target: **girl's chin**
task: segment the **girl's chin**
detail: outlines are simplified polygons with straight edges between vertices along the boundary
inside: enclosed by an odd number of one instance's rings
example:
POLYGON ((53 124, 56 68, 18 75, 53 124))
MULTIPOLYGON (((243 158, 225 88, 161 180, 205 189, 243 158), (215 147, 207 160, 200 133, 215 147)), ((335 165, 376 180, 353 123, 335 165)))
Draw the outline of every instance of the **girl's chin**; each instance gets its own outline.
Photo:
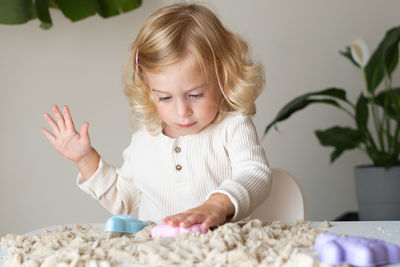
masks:
POLYGON ((174 127, 174 129, 170 129, 164 128, 163 133, 167 136, 172 138, 176 138, 182 136, 189 135, 193 135, 199 133, 201 129, 194 128, 193 126, 191 127, 184 128, 182 127, 174 127))

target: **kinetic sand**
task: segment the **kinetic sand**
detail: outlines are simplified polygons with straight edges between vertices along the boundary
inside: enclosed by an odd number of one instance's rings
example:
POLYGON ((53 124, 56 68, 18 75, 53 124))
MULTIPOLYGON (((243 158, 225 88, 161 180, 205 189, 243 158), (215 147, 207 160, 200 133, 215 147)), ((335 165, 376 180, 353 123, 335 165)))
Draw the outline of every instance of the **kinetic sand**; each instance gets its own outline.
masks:
POLYGON ((245 266, 300 266, 304 267, 327 266, 317 261, 313 251, 314 240, 329 224, 322 225, 318 228, 312 228, 310 222, 299 221, 294 224, 262 223, 258 220, 253 220, 245 224, 237 223, 227 223, 205 234, 195 233, 189 233, 183 234, 176 238, 165 238, 151 239, 150 231, 154 223, 135 234, 111 238, 104 232, 104 227, 77 225, 73 227, 61 226, 53 230, 47 230, 37 235, 31 236, 9 234, 1 238, 2 247, 8 251, 4 267, 17 266, 41 266, 45 267, 54 266, 97 266, 101 267, 114 266, 245 266))

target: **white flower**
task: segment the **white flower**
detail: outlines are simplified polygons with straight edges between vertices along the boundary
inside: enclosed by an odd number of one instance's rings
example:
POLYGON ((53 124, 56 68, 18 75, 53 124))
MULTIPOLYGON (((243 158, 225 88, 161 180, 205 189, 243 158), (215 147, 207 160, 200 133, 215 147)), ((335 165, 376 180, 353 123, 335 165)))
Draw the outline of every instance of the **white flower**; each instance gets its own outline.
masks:
POLYGON ((370 53, 367 45, 364 40, 360 39, 355 39, 351 44, 351 55, 354 61, 362 68, 364 68, 367 64, 370 58, 370 53))

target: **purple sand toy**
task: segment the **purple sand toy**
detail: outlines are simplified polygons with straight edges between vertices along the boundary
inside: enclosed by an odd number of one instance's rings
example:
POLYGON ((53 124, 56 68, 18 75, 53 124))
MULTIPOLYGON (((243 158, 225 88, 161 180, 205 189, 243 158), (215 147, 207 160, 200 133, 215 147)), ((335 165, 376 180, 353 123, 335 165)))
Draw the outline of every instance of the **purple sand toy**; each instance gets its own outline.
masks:
POLYGON ((388 264, 392 264, 400 262, 400 247, 394 244, 388 243, 382 240, 370 238, 359 237, 353 236, 341 237, 335 234, 329 233, 323 233, 318 236, 315 242, 315 250, 319 255, 320 261, 331 265, 337 265, 345 263, 359 267, 367 267, 388 264))
POLYGON ((152 238, 165 237, 176 237, 183 233, 190 232, 195 232, 206 233, 208 230, 201 224, 195 224, 188 228, 186 228, 178 226, 173 226, 166 224, 160 224, 158 225, 157 225, 151 229, 151 236, 152 238))

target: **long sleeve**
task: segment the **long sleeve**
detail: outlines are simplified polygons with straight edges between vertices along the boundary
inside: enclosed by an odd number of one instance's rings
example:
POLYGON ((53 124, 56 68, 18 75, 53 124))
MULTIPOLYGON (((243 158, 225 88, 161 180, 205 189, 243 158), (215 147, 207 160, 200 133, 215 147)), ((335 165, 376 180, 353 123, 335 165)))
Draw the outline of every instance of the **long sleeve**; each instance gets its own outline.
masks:
POLYGON ((140 192, 136 186, 132 177, 130 178, 132 165, 130 161, 130 146, 123 152, 124 160, 123 165, 118 169, 108 164, 101 158, 99 164, 98 168, 91 178, 85 181, 83 181, 80 173, 78 174, 77 185, 84 191, 95 199, 112 214, 129 214, 139 206, 140 198, 140 192))
POLYGON ((151 136, 145 128, 134 132, 130 145, 123 152, 124 162, 120 168, 115 168, 109 165, 101 159, 98 169, 94 175, 85 182, 78 176, 77 185, 97 200, 108 210, 112 213, 130 213, 139 206, 139 220, 148 220, 159 221, 166 216, 176 214, 201 205, 211 194, 219 192, 228 196, 235 208, 235 213, 231 221, 236 221, 246 217, 268 196, 270 184, 270 171, 263 149, 259 143, 255 128, 250 117, 228 113, 221 122, 210 125, 197 134, 183 136, 176 138, 170 138, 162 134, 151 136))
POLYGON ((225 136, 226 148, 229 157, 231 161, 232 179, 224 181, 217 190, 213 191, 210 195, 217 192, 223 193, 227 195, 235 206, 235 213, 231 221, 236 221, 244 218, 249 215, 252 211, 266 199, 269 194, 271 181, 270 176, 271 172, 267 162, 264 150, 259 143, 255 127, 250 117, 246 116, 238 116, 227 125, 226 131, 224 131, 225 136))

